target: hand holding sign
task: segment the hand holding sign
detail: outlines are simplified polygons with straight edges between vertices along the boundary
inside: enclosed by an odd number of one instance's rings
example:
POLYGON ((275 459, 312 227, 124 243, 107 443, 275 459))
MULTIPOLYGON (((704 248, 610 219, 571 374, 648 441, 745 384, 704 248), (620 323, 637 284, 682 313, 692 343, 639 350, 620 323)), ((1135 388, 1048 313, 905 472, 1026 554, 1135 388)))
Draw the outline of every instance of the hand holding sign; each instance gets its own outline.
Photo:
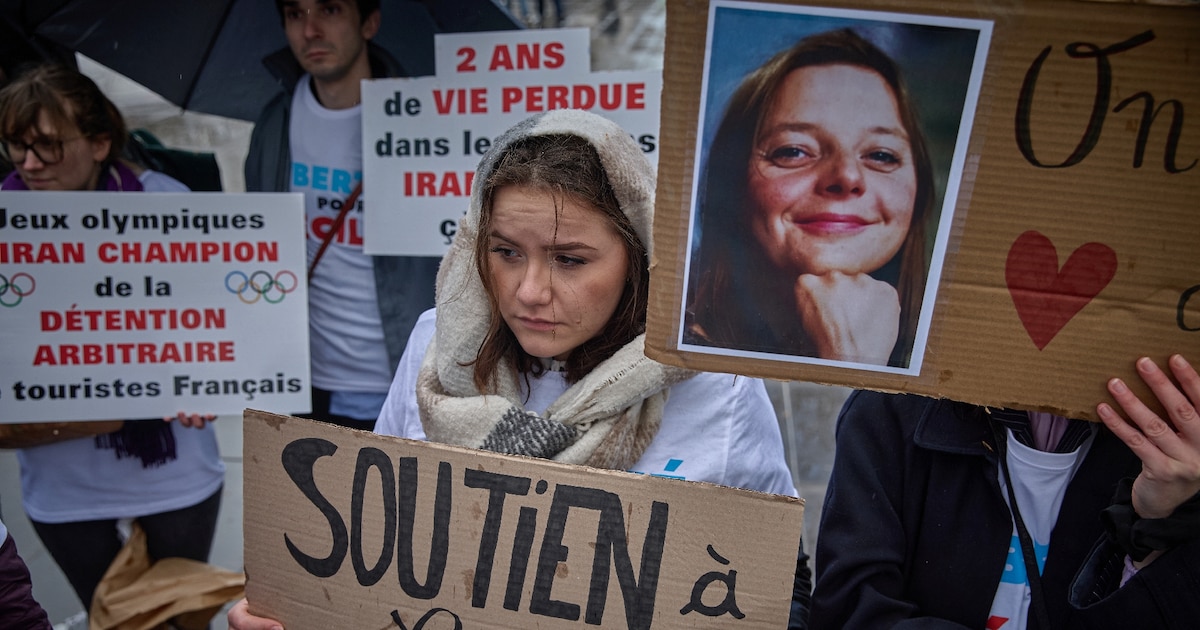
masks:
POLYGON ((1196 411, 1200 400, 1200 374, 1180 355, 1173 355, 1168 362, 1178 386, 1150 358, 1142 358, 1136 363, 1137 371, 1169 414, 1167 418, 1161 418, 1138 399, 1120 379, 1111 379, 1107 387, 1129 419, 1129 423, 1109 405, 1103 403, 1097 406, 1098 414, 1104 423, 1134 451, 1143 462, 1143 470, 1133 483, 1132 504, 1138 516, 1148 519, 1167 518, 1182 504, 1200 492, 1200 414, 1196 411))
POLYGON ((283 630, 283 626, 275 620, 252 615, 249 611, 247 599, 241 599, 230 609, 227 615, 228 627, 232 630, 283 630))

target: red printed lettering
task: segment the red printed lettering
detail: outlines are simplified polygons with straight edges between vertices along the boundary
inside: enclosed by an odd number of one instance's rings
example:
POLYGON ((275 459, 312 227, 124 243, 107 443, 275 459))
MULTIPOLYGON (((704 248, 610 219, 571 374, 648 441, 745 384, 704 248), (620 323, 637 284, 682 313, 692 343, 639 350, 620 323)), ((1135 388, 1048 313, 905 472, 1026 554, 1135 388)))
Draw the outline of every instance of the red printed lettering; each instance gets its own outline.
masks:
POLYGON ((83 243, 52 243, 0 242, 0 264, 41 264, 80 263, 85 262, 85 249, 83 243))
POLYGON ((404 177, 404 192, 407 197, 426 197, 469 196, 473 182, 474 172, 468 171, 466 172, 445 172, 441 173, 427 172, 405 172, 404 177))
POLYGON ((433 95, 436 110, 439 115, 456 114, 488 114, 486 96, 487 92, 486 88, 474 88, 468 89, 458 88, 447 90, 433 89, 433 95))
POLYGON ((526 43, 516 43, 515 52, 507 45, 499 45, 494 48, 489 68, 490 71, 505 70, 527 70, 554 69, 562 67, 566 61, 563 52, 564 43, 560 42, 547 43, 544 48, 540 42, 526 43))
POLYGON ((81 344, 39 345, 35 352, 33 366, 120 364, 199 363, 235 362, 234 341, 182 341, 177 342, 124 342, 97 344, 81 344))
POLYGON ((621 110, 645 110, 645 83, 630 83, 628 84, 601 84, 597 86, 584 84, 516 87, 510 86, 501 89, 501 110, 505 113, 519 112, 534 113, 567 108, 610 111, 621 110))
MULTIPOLYGON (((356 217, 349 217, 344 220, 332 242, 344 245, 361 248, 363 244, 363 239, 360 219, 356 217)), ((317 217, 310 222, 310 238, 314 237, 319 240, 324 240, 332 228, 334 221, 334 217, 317 217)))
POLYGON ((473 48, 465 47, 459 49, 456 54, 462 59, 456 67, 456 72, 476 72, 476 67, 474 63, 475 51, 473 48))
POLYGON ((214 262, 278 262, 278 242, 216 242, 206 241, 204 242, 171 243, 149 242, 100 243, 97 250, 99 260, 104 263, 181 263, 214 262))

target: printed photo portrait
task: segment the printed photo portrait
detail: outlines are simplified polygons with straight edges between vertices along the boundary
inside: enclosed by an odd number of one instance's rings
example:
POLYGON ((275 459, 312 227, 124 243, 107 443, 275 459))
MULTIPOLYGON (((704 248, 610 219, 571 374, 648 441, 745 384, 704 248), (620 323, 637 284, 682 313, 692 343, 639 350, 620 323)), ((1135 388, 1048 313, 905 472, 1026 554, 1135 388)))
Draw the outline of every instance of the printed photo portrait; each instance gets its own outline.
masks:
POLYGON ((703 89, 699 116, 679 346, 685 351, 912 374, 919 374, 991 32, 990 21, 713 0, 710 9, 703 89))

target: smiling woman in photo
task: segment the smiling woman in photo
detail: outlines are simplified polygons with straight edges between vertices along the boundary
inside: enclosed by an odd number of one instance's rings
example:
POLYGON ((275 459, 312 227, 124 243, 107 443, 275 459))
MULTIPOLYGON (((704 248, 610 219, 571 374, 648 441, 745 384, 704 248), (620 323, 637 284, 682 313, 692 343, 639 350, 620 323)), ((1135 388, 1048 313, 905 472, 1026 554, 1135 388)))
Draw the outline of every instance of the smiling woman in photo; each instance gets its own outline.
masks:
POLYGON ((691 278, 684 337, 686 343, 878 365, 908 366, 927 275, 925 236, 934 196, 932 168, 921 127, 894 60, 848 28, 805 37, 746 77, 733 95, 711 145, 698 196, 700 241, 691 278))

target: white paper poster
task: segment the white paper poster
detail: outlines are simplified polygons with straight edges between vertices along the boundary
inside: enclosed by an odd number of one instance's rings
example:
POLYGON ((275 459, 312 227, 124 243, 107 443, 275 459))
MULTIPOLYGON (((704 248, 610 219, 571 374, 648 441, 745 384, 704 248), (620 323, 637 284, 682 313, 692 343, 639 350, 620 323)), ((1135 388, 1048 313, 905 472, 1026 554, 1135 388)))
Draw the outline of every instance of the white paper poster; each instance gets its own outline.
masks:
POLYGON ((0 192, 0 343, 5 357, 0 366, 0 422, 20 422, 159 417, 179 412, 229 414, 251 406, 292 413, 308 411, 310 386, 302 197, 297 194, 126 194, 102 192, 0 192))
POLYGON ((587 29, 559 29, 437 35, 437 77, 372 80, 363 82, 364 251, 370 254, 442 256, 455 235, 458 220, 467 212, 475 168, 493 140, 514 124, 534 114, 555 109, 574 108, 589 110, 616 121, 634 137, 652 163, 657 164, 661 72, 655 71, 591 72, 587 29))

